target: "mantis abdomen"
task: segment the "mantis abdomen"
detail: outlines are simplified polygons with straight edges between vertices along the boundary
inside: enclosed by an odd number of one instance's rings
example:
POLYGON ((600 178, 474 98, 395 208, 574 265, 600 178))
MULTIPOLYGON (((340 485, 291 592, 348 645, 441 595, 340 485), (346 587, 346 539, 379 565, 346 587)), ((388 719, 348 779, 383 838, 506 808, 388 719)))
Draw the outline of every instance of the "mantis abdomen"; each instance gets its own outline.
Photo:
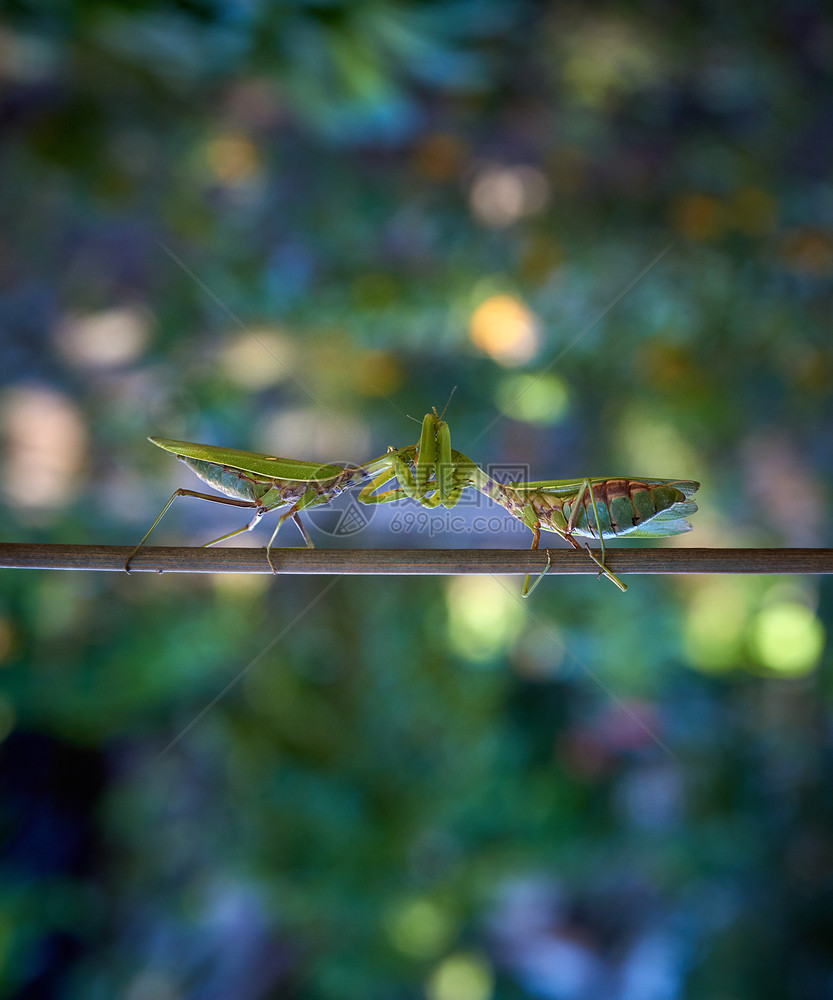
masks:
POLYGON ((212 462, 179 455, 180 460, 185 464, 204 482, 224 495, 255 503, 262 502, 273 506, 280 498, 286 503, 296 501, 306 490, 309 484, 277 479, 268 480, 244 471, 212 462))
POLYGON ((530 524, 537 520, 542 529, 594 538, 607 538, 636 533, 645 536, 678 533, 690 527, 681 519, 697 510, 696 505, 690 499, 698 485, 688 481, 674 482, 624 478, 586 479, 584 489, 581 482, 572 482, 569 487, 553 483, 544 488, 535 483, 490 484, 489 495, 517 517, 530 524))
MULTIPOLYGON (((691 510, 682 511, 678 505, 686 503, 687 495, 685 491, 671 484, 658 484, 637 480, 621 479, 608 479, 591 484, 603 538, 626 535, 641 525, 661 519, 664 512, 674 510, 674 520, 696 510, 696 505, 691 504, 691 510)), ((592 507, 592 502, 588 491, 580 500, 574 522, 574 532, 585 537, 597 537, 599 533, 592 507)), ((559 512, 566 523, 570 522, 575 504, 570 501, 563 501, 559 512)), ((551 499, 551 495, 538 494, 539 501, 544 498, 544 503, 551 499)))

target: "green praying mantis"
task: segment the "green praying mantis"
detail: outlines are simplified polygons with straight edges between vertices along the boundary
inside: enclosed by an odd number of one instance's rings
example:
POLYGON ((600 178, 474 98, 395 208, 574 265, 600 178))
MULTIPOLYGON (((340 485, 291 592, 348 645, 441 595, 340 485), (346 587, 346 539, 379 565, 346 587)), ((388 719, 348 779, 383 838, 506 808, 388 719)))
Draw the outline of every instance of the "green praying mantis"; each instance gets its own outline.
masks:
MULTIPOLYGON (((698 511, 693 496, 700 484, 689 480, 667 480, 627 477, 610 477, 501 483, 484 472, 472 459, 451 448, 450 430, 435 410, 424 417, 420 442, 416 449, 391 449, 388 457, 400 487, 380 494, 373 492, 392 477, 386 469, 364 487, 358 498, 362 503, 384 503, 408 497, 427 507, 455 507, 465 486, 471 486, 499 504, 533 531, 532 550, 538 549, 542 529, 556 533, 576 549, 582 549, 574 535, 599 539, 601 559, 587 544, 584 548, 603 574, 624 592, 628 588, 605 564, 605 539, 619 536, 640 537, 662 537, 687 532, 693 527, 685 518, 698 511)), ((547 549, 547 565, 530 587, 531 576, 526 576, 521 596, 528 598, 550 567, 550 555, 547 549)))
MULTIPOLYGON (((204 544, 210 546, 254 528, 265 514, 280 507, 291 505, 279 518, 265 553, 274 573, 271 552, 279 530, 289 517, 296 523, 308 547, 314 547, 298 512, 328 503, 351 486, 364 485, 357 499, 364 504, 379 504, 409 498, 428 508, 454 508, 466 487, 472 487, 499 504, 533 531, 532 549, 538 549, 542 529, 553 532, 578 549, 582 548, 574 536, 600 539, 600 557, 587 544, 584 548, 603 574, 623 591, 628 587, 605 565, 605 540, 620 536, 663 537, 692 530, 686 518, 698 510, 692 498, 700 484, 694 481, 617 477, 501 483, 484 472, 473 460, 452 448, 449 426, 434 410, 424 416, 419 443, 401 448, 390 447, 385 454, 364 465, 341 467, 274 457, 257 453, 154 437, 148 440, 184 461, 201 480, 226 496, 220 497, 185 489, 176 490, 125 563, 126 570, 176 498, 185 495, 253 510, 253 515, 245 526, 204 544), (398 486, 378 493, 394 477, 398 486)), ((521 596, 529 597, 550 567, 550 555, 547 549, 547 565, 530 587, 531 576, 526 576, 521 596)))
POLYGON ((126 560, 125 568, 129 573, 131 560, 144 545, 174 501, 181 496, 191 496, 213 502, 250 509, 254 512, 250 521, 243 527, 205 543, 203 547, 208 547, 253 529, 266 513, 289 504, 290 508, 280 516, 267 547, 267 560, 274 573, 271 551, 278 532, 287 519, 292 518, 310 549, 314 546, 299 516, 300 510, 325 504, 339 496, 346 488, 363 482, 376 471, 372 464, 369 469, 346 467, 275 457, 259 453, 150 436, 150 442, 181 459, 203 482, 226 496, 221 497, 186 489, 176 489, 145 535, 126 560))

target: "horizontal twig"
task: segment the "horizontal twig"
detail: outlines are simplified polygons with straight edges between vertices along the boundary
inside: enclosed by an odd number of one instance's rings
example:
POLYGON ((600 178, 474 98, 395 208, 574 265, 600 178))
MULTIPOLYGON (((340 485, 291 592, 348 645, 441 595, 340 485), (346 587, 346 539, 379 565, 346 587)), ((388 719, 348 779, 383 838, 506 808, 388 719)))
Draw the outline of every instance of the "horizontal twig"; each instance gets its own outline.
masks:
MULTIPOLYGON (((365 575, 437 575, 492 574, 522 575, 541 571, 546 564, 546 550, 470 549, 313 549, 284 547, 271 550, 273 562, 278 574, 365 575)), ((833 574, 833 549, 671 548, 607 549, 606 563, 613 572, 625 574, 833 574)), ((131 572, 240 573, 271 573, 263 548, 144 547, 131 561, 131 572)), ((132 550, 129 546, 70 545, 15 543, 0 543, 0 568, 124 571, 124 562, 132 550)), ((598 566, 582 551, 550 549, 552 574, 598 574, 598 566)))

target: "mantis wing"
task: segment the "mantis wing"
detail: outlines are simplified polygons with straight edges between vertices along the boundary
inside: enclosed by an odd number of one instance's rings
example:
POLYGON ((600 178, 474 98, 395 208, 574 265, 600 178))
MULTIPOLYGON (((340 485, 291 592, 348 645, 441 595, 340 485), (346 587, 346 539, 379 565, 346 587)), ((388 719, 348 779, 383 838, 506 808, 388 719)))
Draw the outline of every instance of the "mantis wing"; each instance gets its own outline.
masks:
MULTIPOLYGON (((618 530, 616 537, 641 537, 645 538, 662 537, 685 533, 692 530, 693 525, 682 516, 663 517, 662 514, 672 514, 672 510, 670 509, 650 520, 639 525, 618 530)), ((693 513, 693 511, 686 511, 686 513, 693 513)), ((693 505, 696 512, 696 505, 693 505)))
POLYGON ((150 436, 149 441, 175 455, 229 467, 271 480, 276 479, 303 482, 320 482, 330 480, 341 475, 345 471, 337 466, 313 462, 305 462, 241 450, 150 436))
MULTIPOLYGON (((521 491, 551 493, 561 497, 569 497, 573 494, 578 493, 585 481, 584 479, 566 479, 558 480, 506 483, 510 488, 521 491)), ((683 493, 686 500, 690 499, 699 488, 700 482, 690 481, 646 478, 634 476, 609 476, 605 477, 588 477, 587 481, 594 484, 616 479, 643 483, 649 487, 666 486, 672 486, 678 489, 683 493)))

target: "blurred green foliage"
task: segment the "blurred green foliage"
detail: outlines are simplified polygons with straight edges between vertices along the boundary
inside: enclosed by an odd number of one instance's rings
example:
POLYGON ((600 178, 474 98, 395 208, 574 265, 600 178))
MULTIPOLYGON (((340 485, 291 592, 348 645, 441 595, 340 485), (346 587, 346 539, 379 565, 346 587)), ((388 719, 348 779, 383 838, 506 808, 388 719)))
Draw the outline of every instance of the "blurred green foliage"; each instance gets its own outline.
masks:
MULTIPOLYGON (((52 3, 19 0, 4 5, 0 60, 4 184, 0 188, 0 419, 5 538, 128 544, 138 539, 173 488, 196 484, 143 440, 153 433, 301 458, 359 462, 417 438, 416 416, 446 403, 455 446, 480 462, 529 467, 532 479, 619 473, 702 480, 692 545, 828 545, 833 439, 830 14, 820 2, 768 7, 551 3, 522 0, 52 3)), ((519 601, 520 580, 191 578, 5 573, 0 579, 1 750, 0 997, 406 999, 808 1000, 831 995, 831 893, 829 584, 774 578, 633 579, 627 596, 592 578, 543 581, 529 604, 519 601)), ((404 520, 406 511, 377 510, 363 533, 339 539, 325 510, 311 525, 319 545, 528 545, 529 535, 489 508, 469 511, 498 521, 486 533, 436 516, 404 520)), ((164 522, 158 539, 199 542, 231 529, 226 510, 184 504, 164 522)))

